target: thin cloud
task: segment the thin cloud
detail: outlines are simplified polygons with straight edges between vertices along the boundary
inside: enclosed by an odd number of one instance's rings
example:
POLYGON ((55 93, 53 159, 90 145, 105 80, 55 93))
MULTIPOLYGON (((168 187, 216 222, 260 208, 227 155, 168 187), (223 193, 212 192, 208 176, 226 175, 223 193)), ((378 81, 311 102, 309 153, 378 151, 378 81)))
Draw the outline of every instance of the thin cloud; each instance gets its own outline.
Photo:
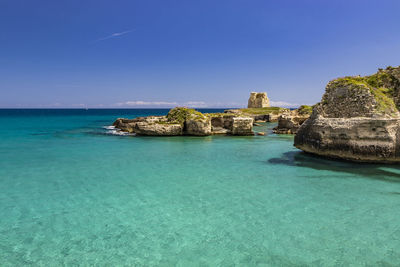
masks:
POLYGON ((178 102, 156 101, 145 101, 138 100, 134 101, 128 101, 115 103, 110 106, 119 107, 173 107, 181 106, 179 107, 202 108, 225 108, 244 107, 244 105, 239 103, 232 102, 228 103, 217 102, 213 102, 195 101, 197 100, 192 101, 178 102))
POLYGON ((270 104, 271 106, 280 107, 293 108, 298 107, 302 104, 294 103, 290 103, 282 101, 270 101, 270 104))
POLYGON ((123 35, 127 34, 135 30, 133 29, 134 30, 129 30, 121 32, 112 33, 112 34, 102 38, 98 39, 93 42, 96 42, 103 41, 109 39, 122 36, 123 35))
POLYGON ((208 107, 207 103, 206 103, 203 101, 188 101, 186 102, 182 105, 189 107, 195 107, 199 108, 204 107, 208 107))
POLYGON ((117 106, 155 106, 167 106, 178 105, 178 103, 176 102, 155 101, 154 101, 128 101, 124 102, 120 102, 115 104, 117 106))

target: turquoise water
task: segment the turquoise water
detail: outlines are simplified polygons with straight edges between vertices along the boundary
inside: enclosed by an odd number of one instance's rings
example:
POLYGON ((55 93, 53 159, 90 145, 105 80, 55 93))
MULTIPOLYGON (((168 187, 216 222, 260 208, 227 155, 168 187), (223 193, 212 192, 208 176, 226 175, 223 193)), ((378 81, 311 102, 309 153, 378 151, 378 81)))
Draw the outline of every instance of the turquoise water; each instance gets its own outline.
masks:
MULTIPOLYGON (((0 110, 0 255, 0 266, 91 266, 350 266, 400 266, 400 167, 356 164, 322 159, 304 154, 293 147, 293 137, 270 134, 266 136, 239 137, 140 137, 111 135, 102 127, 111 124, 116 117, 164 114, 167 110, 60 110, 12 111, 0 110)), ((269 132, 275 124, 266 124, 258 128, 269 132)))

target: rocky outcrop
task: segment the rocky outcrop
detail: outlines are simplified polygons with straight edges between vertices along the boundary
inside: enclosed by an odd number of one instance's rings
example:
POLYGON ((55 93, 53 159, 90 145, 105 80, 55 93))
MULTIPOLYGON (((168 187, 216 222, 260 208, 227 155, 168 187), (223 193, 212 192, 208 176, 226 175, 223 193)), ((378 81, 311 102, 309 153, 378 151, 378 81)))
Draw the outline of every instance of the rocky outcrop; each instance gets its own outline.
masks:
POLYGON ((134 131, 134 127, 137 121, 136 119, 130 119, 118 118, 113 124, 113 126, 125 132, 133 133, 134 131))
POLYGON ((250 135, 254 134, 252 130, 253 124, 253 119, 249 117, 243 117, 238 114, 215 113, 205 114, 199 112, 193 109, 183 108, 178 107, 170 110, 167 116, 153 116, 137 118, 132 120, 124 119, 117 119, 113 125, 120 130, 138 134, 136 135, 161 136, 171 136, 182 135, 203 136, 218 134, 243 135, 250 135))
POLYGON ((273 129, 273 132, 277 134, 296 134, 301 125, 310 117, 312 111, 312 107, 303 105, 299 109, 293 110, 284 114, 281 115, 278 120, 278 126, 273 129))
POLYGON ((248 100, 248 108, 259 108, 270 107, 270 103, 268 97, 267 98, 267 93, 263 92, 264 93, 251 92, 250 96, 248 100))
POLYGON ((373 75, 364 77, 357 76, 340 78, 329 82, 321 102, 314 107, 311 117, 301 125, 295 137, 295 146, 307 152, 319 155, 349 160, 369 162, 400 163, 400 67, 396 68, 389 67, 373 75))

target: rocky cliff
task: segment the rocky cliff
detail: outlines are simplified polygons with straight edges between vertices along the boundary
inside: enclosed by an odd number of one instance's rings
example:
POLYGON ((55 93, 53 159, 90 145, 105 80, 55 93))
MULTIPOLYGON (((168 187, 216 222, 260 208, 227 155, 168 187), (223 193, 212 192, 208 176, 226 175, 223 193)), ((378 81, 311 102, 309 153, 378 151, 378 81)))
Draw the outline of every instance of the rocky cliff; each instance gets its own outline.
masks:
POLYGON ((270 105, 269 98, 268 100, 267 93, 263 92, 263 93, 252 92, 248 100, 248 108, 260 108, 269 107, 270 105))
POLYGON ((328 83, 321 102, 314 107, 311 117, 301 125, 295 137, 295 146, 305 151, 319 155, 357 161, 373 162, 400 163, 400 67, 380 69, 376 74, 364 77, 359 76, 339 78, 328 83))

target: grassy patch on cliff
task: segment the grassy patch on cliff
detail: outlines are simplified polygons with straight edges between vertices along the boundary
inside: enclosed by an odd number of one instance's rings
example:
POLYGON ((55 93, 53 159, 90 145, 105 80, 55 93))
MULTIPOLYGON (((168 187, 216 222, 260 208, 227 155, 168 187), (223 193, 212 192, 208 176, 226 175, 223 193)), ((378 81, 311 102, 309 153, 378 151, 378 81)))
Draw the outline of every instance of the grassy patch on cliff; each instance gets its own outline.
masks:
POLYGON ((205 116, 212 117, 221 117, 232 116, 235 114, 229 113, 204 113, 205 116))
POLYGON ((278 114, 285 111, 290 110, 286 108, 274 107, 266 107, 264 108, 247 108, 239 109, 239 111, 246 114, 257 115, 270 114, 270 113, 274 114, 278 114))
POLYGON ((391 113, 396 112, 398 108, 394 102, 395 86, 400 86, 397 79, 392 75, 385 70, 381 69, 375 74, 369 76, 361 77, 362 76, 348 77, 340 78, 334 81, 335 86, 347 85, 351 85, 354 89, 369 90, 374 97, 376 101, 377 105, 377 111, 385 113, 391 113))
POLYGON ((392 113, 397 111, 397 108, 394 102, 393 95, 392 97, 391 89, 382 87, 380 88, 375 88, 370 92, 374 95, 376 102, 377 100, 378 107, 377 107, 379 111, 387 113, 392 113))
POLYGON ((167 115, 167 121, 170 123, 178 123, 182 124, 188 119, 200 120, 208 118, 205 115, 200 112, 193 109, 188 108, 184 107, 177 107, 170 110, 167 115))
POLYGON ((313 107, 314 106, 302 105, 297 109, 297 110, 300 115, 310 115, 312 113, 313 107))

